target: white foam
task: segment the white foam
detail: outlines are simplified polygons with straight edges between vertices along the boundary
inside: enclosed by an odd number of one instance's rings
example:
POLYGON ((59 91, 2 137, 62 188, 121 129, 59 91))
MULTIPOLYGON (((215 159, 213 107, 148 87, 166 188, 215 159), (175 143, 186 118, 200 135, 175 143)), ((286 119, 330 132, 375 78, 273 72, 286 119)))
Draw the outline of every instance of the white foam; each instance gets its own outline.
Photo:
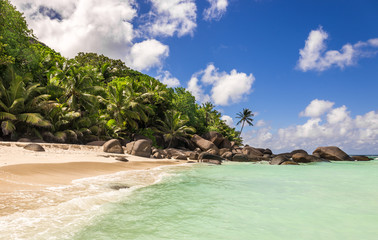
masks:
POLYGON ((126 198, 135 190, 145 186, 158 183, 168 176, 173 174, 166 171, 167 167, 159 167, 147 170, 135 170, 120 172, 113 174, 85 178, 73 181, 71 185, 66 186, 50 187, 36 194, 34 191, 19 192, 17 197, 21 200, 25 201, 25 206, 29 203, 38 204, 43 207, 37 209, 21 211, 6 216, 0 217, 0 239, 39 239, 72 239, 75 233, 93 221, 102 214, 107 214, 109 203, 119 202, 126 198), (109 187, 110 183, 124 184, 131 187, 118 190, 114 190, 109 187))

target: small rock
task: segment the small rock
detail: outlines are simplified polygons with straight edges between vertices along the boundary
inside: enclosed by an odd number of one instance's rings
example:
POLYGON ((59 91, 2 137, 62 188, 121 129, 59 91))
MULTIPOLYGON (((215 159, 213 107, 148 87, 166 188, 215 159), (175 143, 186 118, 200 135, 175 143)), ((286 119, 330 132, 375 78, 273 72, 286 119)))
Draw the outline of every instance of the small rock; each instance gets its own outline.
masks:
POLYGON ((25 146, 24 145, 24 149, 32 151, 40 152, 44 152, 45 150, 41 145, 37 144, 29 144, 25 146))
POLYGON ((115 160, 124 162, 128 162, 129 161, 126 157, 122 156, 117 156, 115 159, 115 160))

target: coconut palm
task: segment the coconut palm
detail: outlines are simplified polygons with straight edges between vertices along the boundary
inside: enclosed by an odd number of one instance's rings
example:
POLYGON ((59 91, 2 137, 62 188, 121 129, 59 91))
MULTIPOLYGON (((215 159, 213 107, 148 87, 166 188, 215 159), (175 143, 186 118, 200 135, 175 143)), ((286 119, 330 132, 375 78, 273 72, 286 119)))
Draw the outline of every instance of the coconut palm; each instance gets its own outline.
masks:
POLYGON ((158 120, 159 125, 156 130, 159 132, 163 133, 163 134, 165 141, 169 141, 168 148, 170 148, 172 144, 173 141, 177 139, 183 139, 189 135, 191 133, 195 133, 195 128, 186 126, 188 125, 185 124, 189 121, 187 117, 181 115, 181 113, 177 111, 171 110, 164 113, 165 117, 164 121, 160 120, 158 120))
POLYGON ((108 112, 111 116, 116 122, 119 127, 124 128, 130 128, 135 130, 139 127, 139 123, 148 121, 148 114, 153 114, 153 110, 147 105, 142 104, 143 97, 142 94, 135 92, 130 84, 124 81, 115 81, 108 85, 108 90, 107 88, 108 95, 107 99, 102 99, 103 102, 107 104, 108 112))
MULTIPOLYGON (((4 136, 11 134, 18 128, 33 127, 50 127, 51 125, 49 121, 45 120, 43 116, 40 113, 43 107, 48 103, 47 100, 50 96, 46 94, 41 94, 42 88, 37 84, 32 84, 26 87, 21 76, 15 74, 11 68, 8 75, 10 79, 6 80, 1 79, 0 84, 0 119, 2 132, 4 136)), ((29 128, 28 130, 33 130, 29 128)))
POLYGON ((241 135, 243 128, 246 122, 249 126, 253 126, 253 120, 252 118, 254 115, 251 110, 247 109, 249 108, 244 109, 243 107, 243 111, 238 113, 236 118, 239 119, 240 119, 238 123, 237 121, 237 125, 240 125, 238 124, 242 123, 242 127, 240 132, 240 136, 241 135))

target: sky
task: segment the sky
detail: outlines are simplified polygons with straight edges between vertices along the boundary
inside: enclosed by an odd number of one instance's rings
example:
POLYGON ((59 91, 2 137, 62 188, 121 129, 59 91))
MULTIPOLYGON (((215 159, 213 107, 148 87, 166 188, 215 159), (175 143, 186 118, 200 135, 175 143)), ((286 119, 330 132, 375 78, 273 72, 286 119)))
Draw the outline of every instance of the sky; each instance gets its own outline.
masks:
POLYGON ((378 154, 378 1, 374 0, 211 0, 67 0, 10 0, 23 13, 38 39, 68 57, 73 57, 79 52, 94 52, 124 61, 130 67, 157 78, 170 87, 184 87, 195 96, 199 104, 208 101, 212 102, 223 115, 223 119, 232 127, 241 128, 235 115, 246 107, 254 113, 254 126, 244 127, 242 135, 244 143, 256 147, 271 148, 275 153, 301 149, 311 152, 320 146, 338 146, 349 154, 378 154))

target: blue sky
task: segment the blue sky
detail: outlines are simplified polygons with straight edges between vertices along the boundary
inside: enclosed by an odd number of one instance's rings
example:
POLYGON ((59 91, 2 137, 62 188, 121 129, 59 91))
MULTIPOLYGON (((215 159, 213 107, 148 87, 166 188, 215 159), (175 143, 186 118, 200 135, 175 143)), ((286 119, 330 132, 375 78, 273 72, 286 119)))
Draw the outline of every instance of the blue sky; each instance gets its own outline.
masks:
POLYGON ((258 147, 268 147, 279 153, 301 147, 312 152, 317 146, 336 145, 350 153, 378 153, 378 2, 374 0, 369 1, 327 0, 308 1, 256 0, 145 0, 141 1, 121 0, 69 0, 65 1, 49 0, 11 0, 20 10, 24 11, 28 22, 39 39, 68 57, 72 57, 78 52, 96 52, 124 60, 127 65, 155 77, 173 86, 182 86, 193 92, 200 101, 212 100, 230 124, 237 122, 234 116, 244 108, 249 108, 256 113, 255 126, 245 128, 242 135, 246 143, 258 147))

